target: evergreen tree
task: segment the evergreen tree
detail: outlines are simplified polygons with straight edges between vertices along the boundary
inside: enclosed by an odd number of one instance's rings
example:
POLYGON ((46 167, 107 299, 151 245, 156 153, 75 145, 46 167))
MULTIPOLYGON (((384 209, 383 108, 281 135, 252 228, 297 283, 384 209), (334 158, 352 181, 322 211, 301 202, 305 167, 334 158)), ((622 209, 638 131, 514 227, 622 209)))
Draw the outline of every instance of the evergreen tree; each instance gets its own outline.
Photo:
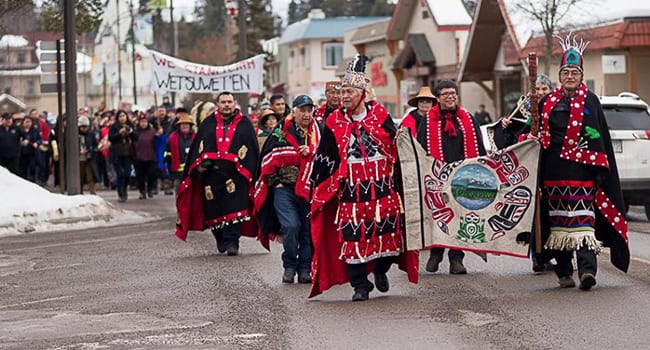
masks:
POLYGON ((194 33, 195 37, 203 37, 210 34, 222 32, 226 27, 228 19, 224 1, 222 0, 202 0, 197 3, 194 13, 196 18, 194 27, 195 32, 194 33))
MULTIPOLYGON (((98 28, 101 23, 104 9, 104 2, 101 0, 75 0, 76 24, 76 31, 78 34, 89 33, 98 28)), ((64 28, 63 17, 63 1, 55 0, 45 0, 42 5, 41 19, 46 30, 51 32, 62 33, 64 28)))
POLYGON ((261 40, 267 40, 279 35, 276 16, 272 12, 272 7, 271 0, 248 0, 246 18, 247 26, 247 55, 250 57, 262 53, 263 51, 261 44, 261 40))

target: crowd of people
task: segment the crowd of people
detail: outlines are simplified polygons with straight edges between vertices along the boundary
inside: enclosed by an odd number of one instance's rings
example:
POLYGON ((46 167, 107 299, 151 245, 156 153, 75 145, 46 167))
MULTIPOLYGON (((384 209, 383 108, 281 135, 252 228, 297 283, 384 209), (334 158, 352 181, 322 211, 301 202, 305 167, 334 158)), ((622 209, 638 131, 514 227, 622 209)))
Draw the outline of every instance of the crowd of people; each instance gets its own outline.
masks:
MULTIPOLYGON (((81 109, 77 115, 79 142, 79 165, 82 194, 85 187, 90 194, 96 194, 98 184, 117 191, 119 202, 128 200, 128 189, 138 190, 140 199, 150 198, 161 192, 168 196, 174 194, 174 178, 179 183, 179 167, 181 163, 178 152, 171 152, 170 144, 188 146, 192 139, 195 122, 186 109, 173 108, 165 96, 161 105, 148 111, 107 110, 90 114, 87 108, 81 109)), ((57 119, 44 111, 39 113, 35 108, 25 114, 21 112, 2 114, 3 126, 0 130, 0 148, 4 150, 0 156, 0 164, 18 176, 45 187, 60 186, 59 170, 61 147, 57 133, 57 119)))
MULTIPOLYGON (((240 236, 256 237, 265 248, 277 237, 283 242, 282 283, 312 283, 312 297, 335 285, 349 282, 354 291, 352 301, 366 301, 374 288, 383 293, 389 291, 388 270, 395 263, 406 271, 411 282, 418 280, 418 252, 406 250, 401 181, 395 138, 399 132, 409 132, 431 157, 448 163, 486 155, 479 126, 492 121, 483 106, 474 117, 459 105, 459 88, 453 81, 440 81, 434 88, 424 87, 408 103, 414 108, 398 128, 384 107, 373 98, 365 72, 367 57, 359 54, 349 65, 342 80, 327 83, 324 102, 317 107, 308 95, 298 95, 289 107, 282 96, 273 96, 258 118, 247 118, 234 105, 232 94, 225 91, 218 95, 216 112, 199 127, 186 159, 177 200, 177 236, 185 241, 188 231, 211 229, 219 252, 233 256, 238 254, 240 236), (374 276, 374 283, 367 278, 371 272, 374 276), (256 135, 260 142, 250 142, 256 135)), ((571 260, 576 252, 580 289, 589 291, 596 283, 596 255, 604 245, 612 248, 611 261, 618 268, 626 272, 629 264, 625 219, 614 157, 606 123, 596 96, 588 91, 583 81, 582 52, 583 48, 565 40, 558 87, 553 89, 549 77, 538 78, 540 134, 531 133, 530 96, 524 96, 514 112, 490 125, 492 132, 500 135, 499 148, 530 139, 541 142, 540 199, 540 226, 543 236, 543 253, 533 256, 533 271, 553 268, 561 288, 576 287, 571 260), (513 123, 513 116, 519 112, 520 124, 513 123)), ((466 274, 462 250, 450 249, 450 274, 466 274)), ((425 269, 434 274, 443 259, 444 248, 433 248, 425 269)))
MULTIPOLYGON (((197 101, 190 112, 164 104, 149 113, 118 110, 79 116, 80 176, 94 194, 97 182, 116 189, 120 202, 126 201, 132 177, 142 200, 156 195, 160 183, 165 194, 176 194, 177 212, 176 235, 185 241, 188 231, 212 230, 218 252, 238 256, 240 236, 256 237, 267 250, 271 240, 282 241, 283 283, 312 283, 311 297, 323 292, 335 284, 351 283, 354 301, 368 300, 371 290, 389 291, 388 271, 394 263, 407 272, 409 281, 417 283, 419 251, 406 250, 403 191, 395 138, 401 132, 410 133, 430 157, 449 163, 486 155, 480 125, 492 122, 483 105, 474 116, 460 106, 459 89, 454 81, 440 81, 432 88, 425 86, 407 102, 414 108, 398 126, 371 91, 365 71, 368 58, 359 54, 349 65, 342 80, 326 83, 324 101, 317 106, 309 95, 299 95, 288 104, 283 95, 272 95, 255 116, 243 115, 230 92, 221 92, 214 102, 197 101), (374 283, 367 278, 373 273, 374 283)), ((625 272, 629 265, 627 231, 616 165, 606 123, 598 99, 583 84, 582 48, 566 39, 558 77, 559 85, 556 89, 548 77, 540 76, 537 82, 541 128, 538 135, 531 132, 530 96, 523 96, 515 111, 488 126, 499 149, 526 140, 537 140, 542 145, 539 188, 540 228, 544 240, 542 254, 533 255, 533 270, 554 269, 561 288, 574 287, 572 259, 576 253, 580 289, 589 290, 596 284, 597 254, 603 245, 611 248, 611 263, 625 272)), ((50 162, 58 163, 55 128, 43 115, 34 110, 26 117, 4 115, 0 131, 1 165, 33 182, 44 183, 49 178, 50 162)), ((449 249, 449 274, 466 275, 463 250, 449 249)), ((424 270, 437 273, 446 249, 432 248, 424 270)))

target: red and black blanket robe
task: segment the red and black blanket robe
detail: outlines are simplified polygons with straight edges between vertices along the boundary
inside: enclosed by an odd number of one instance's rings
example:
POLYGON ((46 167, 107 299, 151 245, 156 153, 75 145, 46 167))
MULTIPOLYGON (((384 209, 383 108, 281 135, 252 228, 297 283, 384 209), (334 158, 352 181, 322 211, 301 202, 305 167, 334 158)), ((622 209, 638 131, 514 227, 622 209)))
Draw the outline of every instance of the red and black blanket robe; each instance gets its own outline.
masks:
POLYGON ((173 174, 183 173, 185 165, 185 160, 190 152, 181 147, 188 142, 192 142, 197 134, 191 131, 184 135, 178 130, 177 130, 170 133, 165 154, 165 158, 169 160, 170 169, 173 174))
POLYGON ((319 125, 324 125, 325 122, 329 115, 339 108, 338 107, 334 108, 329 107, 327 104, 323 104, 323 105, 316 109, 313 114, 314 119, 316 120, 319 125))
POLYGON ((361 121, 353 121, 341 108, 327 118, 318 150, 313 160, 312 179, 313 187, 310 218, 314 253, 312 260, 312 289, 309 297, 316 296, 332 286, 349 282, 346 260, 350 263, 365 263, 369 272, 374 268, 373 260, 378 257, 396 255, 401 269, 407 271, 410 282, 418 283, 418 252, 408 250, 405 244, 403 225, 403 210, 395 178, 399 178, 393 171, 397 162, 396 146, 393 142, 396 132, 396 127, 384 107, 373 101, 366 104, 367 114, 361 121))
MULTIPOLYGON (((439 105, 435 105, 428 113, 418 128, 416 139, 423 147, 429 155, 438 160, 448 163, 470 158, 474 158, 486 154, 482 139, 481 133, 479 128, 480 124, 464 109, 459 106, 453 110, 441 110, 439 105)), ((474 252, 486 261, 486 253, 474 252)), ((437 246, 432 247, 460 249, 457 247, 437 246)))
POLYGON ((253 212, 253 185, 257 178, 257 169, 259 157, 259 147, 252 123, 237 109, 232 117, 225 122, 218 111, 203 121, 190 148, 184 171, 184 178, 179 187, 176 204, 178 216, 176 227, 176 235, 184 241, 189 230, 201 231, 211 227, 221 227, 231 224, 241 222, 241 235, 258 238, 264 247, 268 249, 268 241, 259 236, 256 221, 251 219, 253 212), (208 169, 200 174, 196 169, 201 163, 208 169))
POLYGON ((309 155, 304 156, 297 151, 301 145, 299 141, 298 130, 290 114, 283 121, 281 126, 276 127, 266 140, 262 148, 261 157, 260 175, 256 183, 254 194, 255 213, 262 236, 272 240, 281 238, 279 221, 278 221, 273 202, 273 191, 268 185, 266 177, 276 173, 279 169, 286 166, 296 166, 300 169, 297 181, 294 188, 296 195, 308 202, 310 201, 311 187, 310 179, 312 166, 312 161, 322 134, 318 125, 313 118, 304 137, 306 143, 309 147, 309 155))
MULTIPOLYGON (((613 265, 626 273, 629 266, 628 228, 624 213, 624 206, 616 162, 607 123, 597 96, 589 91, 583 82, 573 97, 565 96, 561 87, 555 90, 540 101, 541 120, 540 139, 542 146, 542 177, 556 179, 565 179, 570 182, 586 175, 593 181, 595 189, 595 216, 594 226, 596 238, 606 247, 611 247, 610 259, 613 265), (559 129, 565 133, 553 133, 551 124, 562 123, 559 129), (557 165, 566 161, 582 165, 581 167, 557 165)), ((549 235, 548 208, 543 204, 547 201, 542 200, 542 233, 549 235)))
POLYGON ((411 134, 414 138, 417 137, 417 131, 419 126, 424 118, 419 114, 417 109, 415 109, 410 112, 404 118, 401 123, 400 128, 408 128, 411 134))

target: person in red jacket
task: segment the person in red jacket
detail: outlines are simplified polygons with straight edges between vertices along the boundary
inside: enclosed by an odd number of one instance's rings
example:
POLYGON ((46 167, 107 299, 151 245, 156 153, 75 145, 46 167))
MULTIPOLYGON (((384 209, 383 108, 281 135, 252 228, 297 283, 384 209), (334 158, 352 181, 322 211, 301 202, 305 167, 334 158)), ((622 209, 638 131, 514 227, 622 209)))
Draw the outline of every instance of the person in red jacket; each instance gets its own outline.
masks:
POLYGON ((185 166, 185 161, 191 145, 195 136, 195 132, 193 130, 194 122, 188 113, 179 113, 176 123, 178 128, 170 134, 166 147, 165 160, 170 169, 175 191, 178 191, 178 187, 183 178, 183 173, 185 166))

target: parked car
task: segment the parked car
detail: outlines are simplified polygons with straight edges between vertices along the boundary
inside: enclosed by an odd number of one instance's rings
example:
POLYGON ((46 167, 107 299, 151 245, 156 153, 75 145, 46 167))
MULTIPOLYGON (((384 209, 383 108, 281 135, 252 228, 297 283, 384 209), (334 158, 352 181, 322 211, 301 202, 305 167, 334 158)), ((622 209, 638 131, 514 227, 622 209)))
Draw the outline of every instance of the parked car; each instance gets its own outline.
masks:
MULTIPOLYGON (((600 101, 609 127, 624 199, 626 212, 631 204, 644 206, 646 216, 650 221, 650 151, 650 106, 634 93, 624 92, 616 96, 601 96, 600 101)), ((488 134, 486 125, 482 125, 481 130, 484 144, 488 152, 495 151, 488 134)))
POLYGON ((650 108, 647 103, 634 94, 630 93, 622 93, 617 96, 600 96, 602 106, 609 128, 618 169, 626 210, 632 205, 644 205, 646 216, 650 221, 650 154, 648 150, 650 146, 650 108))

